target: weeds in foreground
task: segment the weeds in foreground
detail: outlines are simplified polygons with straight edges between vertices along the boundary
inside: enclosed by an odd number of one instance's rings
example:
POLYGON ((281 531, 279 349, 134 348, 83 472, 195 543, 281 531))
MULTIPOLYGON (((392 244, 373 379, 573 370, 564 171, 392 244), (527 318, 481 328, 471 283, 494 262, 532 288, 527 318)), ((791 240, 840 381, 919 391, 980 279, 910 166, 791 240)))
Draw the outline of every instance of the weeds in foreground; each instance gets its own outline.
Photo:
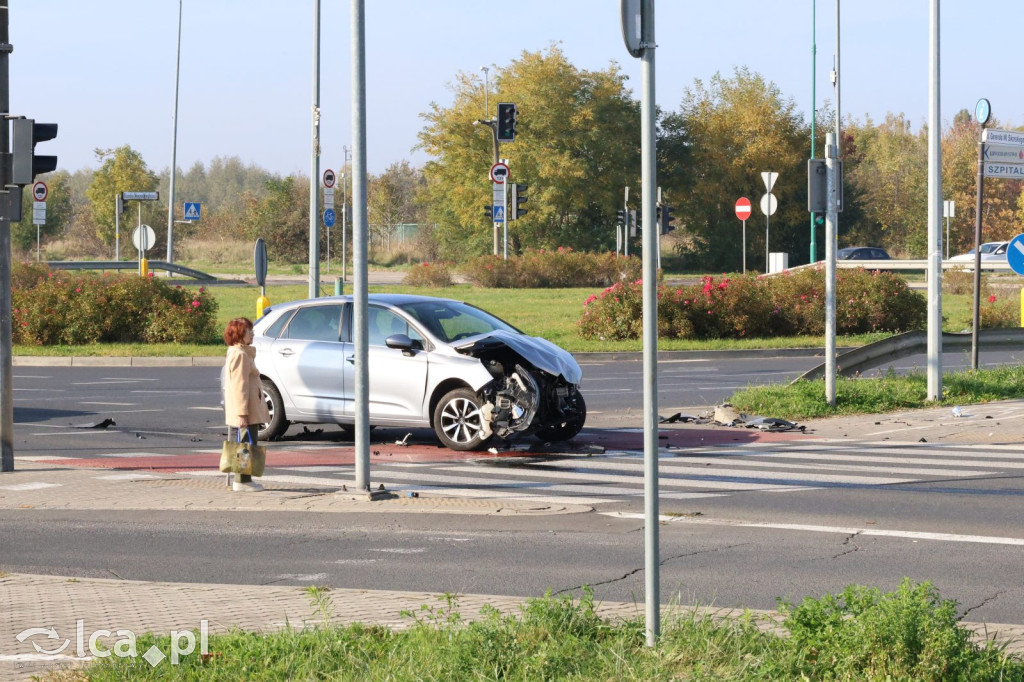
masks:
MULTIPOLYGON (((403 614, 414 622, 404 631, 363 625, 290 630, 268 635, 237 632, 210 637, 210 654, 185 656, 178 666, 114 666, 103 660, 85 669, 83 679, 288 680, 632 680, 728 679, 733 680, 1024 680, 1024 663, 997 644, 974 645, 970 633, 955 620, 955 603, 941 599, 933 585, 904 582, 896 592, 884 595, 869 587, 851 586, 839 595, 805 600, 797 607, 782 602, 783 621, 766 630, 755 616, 725 617, 683 609, 663 619, 662 634, 656 647, 647 647, 642 618, 614 622, 602 617, 589 589, 578 599, 547 596, 527 601, 516 614, 505 614, 486 606, 475 620, 461 617, 455 595, 443 595, 443 606, 423 606, 418 613, 403 614)), ((154 644, 167 651, 170 638, 147 635, 139 639, 139 652, 154 644)), ((325 593, 319 588, 309 588, 316 610, 323 609, 325 593)))

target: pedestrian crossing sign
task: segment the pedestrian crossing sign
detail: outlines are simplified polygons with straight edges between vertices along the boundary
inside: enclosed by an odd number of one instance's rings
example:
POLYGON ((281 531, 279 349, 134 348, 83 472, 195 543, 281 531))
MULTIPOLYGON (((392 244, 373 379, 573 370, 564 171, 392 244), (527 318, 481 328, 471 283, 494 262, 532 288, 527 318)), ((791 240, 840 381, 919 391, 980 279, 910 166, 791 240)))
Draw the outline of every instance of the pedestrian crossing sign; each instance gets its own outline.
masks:
POLYGON ((198 221, 201 217, 201 204, 198 202, 184 202, 184 219, 190 221, 198 221))
POLYGON ((493 221, 498 223, 504 222, 505 218, 505 213, 504 206, 496 205, 493 209, 493 221))

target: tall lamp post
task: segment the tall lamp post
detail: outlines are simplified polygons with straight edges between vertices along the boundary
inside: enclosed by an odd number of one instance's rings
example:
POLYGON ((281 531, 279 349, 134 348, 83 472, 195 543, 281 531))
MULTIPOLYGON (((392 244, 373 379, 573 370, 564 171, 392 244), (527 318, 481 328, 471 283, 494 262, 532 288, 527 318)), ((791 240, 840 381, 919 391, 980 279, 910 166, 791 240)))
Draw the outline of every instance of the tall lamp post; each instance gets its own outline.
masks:
POLYGON ((484 113, 484 117, 487 118, 489 117, 489 108, 488 104, 489 86, 489 66, 484 66, 479 69, 484 72, 485 80, 484 94, 485 98, 484 113))
POLYGON ((183 0, 179 0, 179 13, 176 68, 173 125, 172 146, 172 155, 170 171, 168 211, 167 263, 173 263, 173 232, 175 197, 176 159, 177 126, 178 114, 180 63, 181 28, 182 22, 182 8, 183 0))

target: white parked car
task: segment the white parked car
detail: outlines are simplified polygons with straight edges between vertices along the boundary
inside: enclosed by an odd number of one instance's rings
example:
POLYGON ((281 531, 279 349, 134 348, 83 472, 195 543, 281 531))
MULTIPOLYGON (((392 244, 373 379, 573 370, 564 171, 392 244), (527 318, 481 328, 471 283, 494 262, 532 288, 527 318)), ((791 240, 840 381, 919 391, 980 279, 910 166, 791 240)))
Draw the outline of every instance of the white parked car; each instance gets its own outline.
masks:
MULTIPOLYGON (((991 242, 980 245, 981 261, 995 261, 999 260, 1003 261, 1007 260, 1006 252, 1010 242, 991 242)), ((968 253, 954 256, 949 259, 950 262, 972 264, 975 260, 975 250, 971 249, 968 253)))
MULTIPOLYGON (((502 439, 529 432, 546 441, 569 440, 583 428, 587 409, 579 388, 581 369, 571 354, 545 339, 530 336, 477 307, 455 300, 399 294, 370 294, 368 300, 369 421, 372 426, 431 427, 446 447, 458 450, 481 449, 494 435, 502 439)), ((355 362, 353 338, 353 303, 350 295, 303 300, 271 306, 255 324, 253 345, 271 420, 259 434, 264 439, 278 437, 293 423, 333 423, 350 428, 355 419, 355 362)))

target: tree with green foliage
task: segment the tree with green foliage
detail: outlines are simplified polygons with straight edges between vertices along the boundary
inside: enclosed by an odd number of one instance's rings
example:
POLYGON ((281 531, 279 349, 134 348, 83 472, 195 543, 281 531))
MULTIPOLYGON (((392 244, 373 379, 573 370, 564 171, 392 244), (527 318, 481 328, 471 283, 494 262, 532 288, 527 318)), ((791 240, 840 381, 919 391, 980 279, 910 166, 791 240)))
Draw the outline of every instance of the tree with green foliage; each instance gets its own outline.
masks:
MULTIPOLYGON (((503 68, 495 68, 487 101, 493 109, 497 102, 516 102, 519 111, 516 141, 502 145, 501 156, 510 159, 512 182, 529 185, 528 215, 509 223, 510 250, 571 246, 580 249, 606 249, 614 246, 614 217, 626 185, 636 186, 639 173, 639 107, 625 87, 625 78, 614 64, 604 71, 586 71, 574 67, 556 45, 543 52, 526 52, 503 68)), ((492 251, 492 225, 483 208, 493 202, 488 170, 493 162, 491 127, 474 123, 482 117, 485 96, 478 76, 462 72, 451 86, 456 96, 450 108, 434 103, 424 117, 426 125, 419 135, 420 145, 432 158, 424 167, 430 220, 437 223, 436 234, 443 257, 461 259, 492 251)))
POLYGON ((21 220, 11 225, 11 244, 13 248, 26 252, 35 251, 37 244, 37 234, 42 242, 63 234, 71 224, 74 214, 69 183, 70 175, 64 170, 38 178, 48 186, 46 222, 38 227, 33 222, 33 206, 32 185, 28 185, 23 188, 21 220))
POLYGON ((909 120, 902 114, 890 114, 877 126, 869 117, 863 124, 852 123, 846 127, 853 140, 853 155, 857 162, 848 164, 846 171, 849 181, 863 196, 867 221, 874 225, 875 240, 865 245, 884 246, 895 257, 924 258, 927 244, 927 131, 912 132, 909 120))
POLYGON ((390 165, 382 174, 370 177, 367 190, 367 209, 371 243, 375 240, 380 247, 387 249, 396 230, 395 226, 404 223, 419 223, 422 212, 418 205, 419 196, 424 186, 422 171, 412 168, 408 161, 404 160, 390 165))
POLYGON ((755 210, 747 226, 747 269, 764 269, 765 219, 757 207, 765 189, 760 173, 770 171, 780 173, 773 191, 779 203, 770 223, 770 250, 790 253, 790 262, 805 262, 809 249, 809 230, 806 195, 806 161, 809 156, 809 130, 791 97, 785 99, 777 86, 742 66, 729 78, 716 73, 707 84, 697 79, 692 88, 686 88, 679 112, 664 117, 659 143, 659 184, 663 187, 665 201, 674 207, 683 240, 682 252, 689 265, 697 269, 738 271, 742 265, 741 226, 734 213, 735 201, 742 196, 749 197, 755 210))
MULTIPOLYGON (((132 192, 156 191, 159 179, 147 166, 141 155, 127 144, 114 149, 95 149, 96 158, 103 163, 95 173, 86 194, 90 203, 92 219, 96 226, 97 234, 104 243, 113 244, 115 240, 115 199, 117 194, 127 191, 132 192)), ((161 211, 158 202, 142 202, 142 222, 152 225, 166 224, 166 205, 163 210, 164 221, 160 221, 161 211)), ((121 230, 122 243, 126 239, 125 230, 121 230)), ((157 229, 158 241, 164 231, 157 229)))
MULTIPOLYGON (((267 181, 264 196, 248 195, 244 214, 245 238, 253 240, 263 238, 266 242, 268 258, 277 262, 292 263, 309 262, 309 178, 290 176, 281 180, 275 179, 267 181)), ((325 235, 321 229, 321 253, 325 248, 325 235)))

